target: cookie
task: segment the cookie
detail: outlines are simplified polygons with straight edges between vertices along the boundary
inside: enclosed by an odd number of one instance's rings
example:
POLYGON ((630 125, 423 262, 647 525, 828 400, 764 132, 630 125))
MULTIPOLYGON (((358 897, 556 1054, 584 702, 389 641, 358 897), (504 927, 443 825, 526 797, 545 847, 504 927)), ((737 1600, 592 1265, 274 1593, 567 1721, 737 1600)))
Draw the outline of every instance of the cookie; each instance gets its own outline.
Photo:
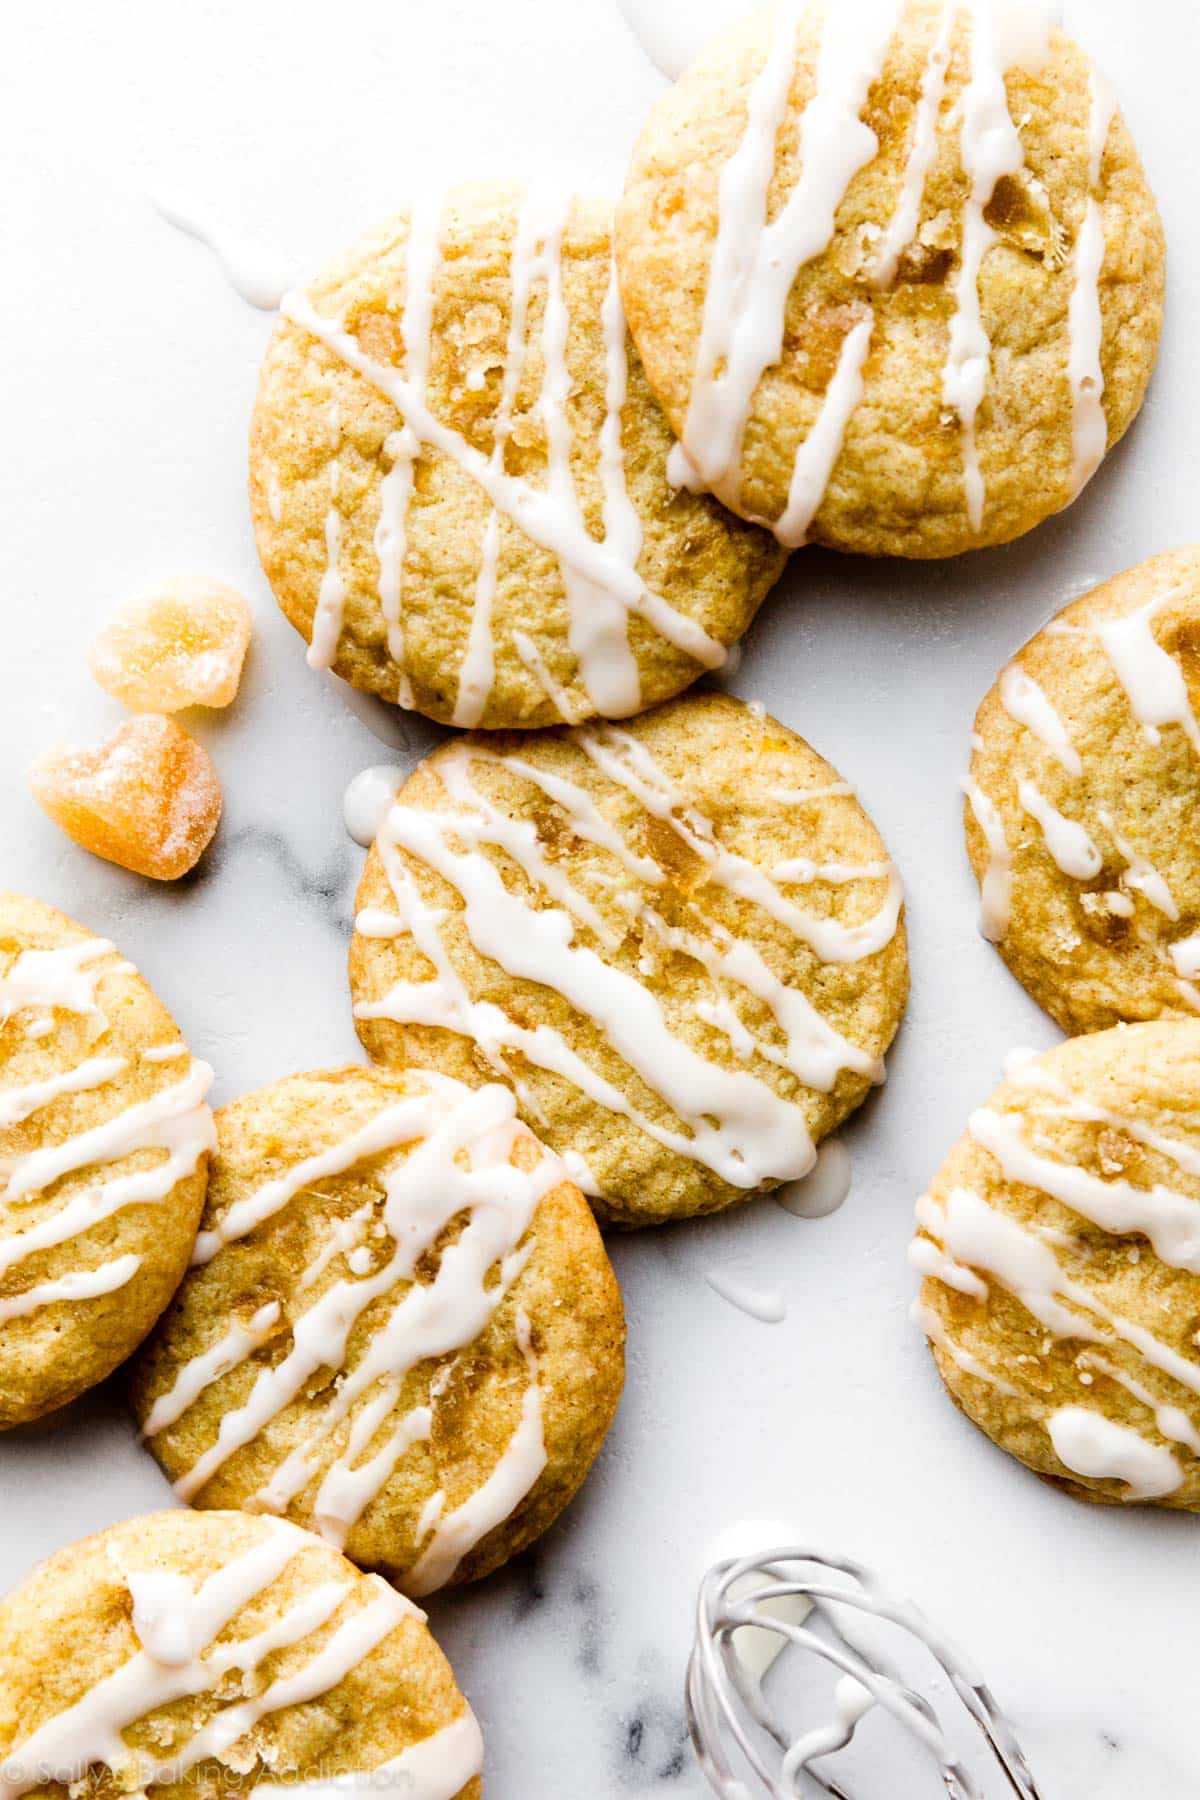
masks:
POLYGON ((349 965, 356 1017, 366 1050, 380 1063, 422 1062, 473 1082, 497 1078, 511 1084, 525 1119, 566 1159, 605 1222, 638 1225, 717 1209, 808 1172, 817 1143, 883 1078, 882 1057, 897 1028, 908 986, 901 885, 872 823, 831 767, 785 726, 727 695, 698 694, 672 702, 630 723, 444 744, 404 784, 367 859, 349 965))
POLYGON ((1165 1020, 1121 1027, 1066 1042, 1043 1055, 1012 1060, 1007 1080, 976 1113, 919 1205, 912 1259, 925 1278, 916 1311, 928 1334, 935 1361, 953 1401, 1000 1447, 1079 1498, 1105 1502, 1145 1502, 1200 1511, 1200 1360, 1196 1328, 1200 1305, 1200 1020, 1165 1020))
POLYGON ((39 900, 0 893, 0 1428, 12 1427, 60 1407, 110 1374, 142 1341, 166 1305, 186 1268, 204 1199, 214 1122, 205 1100, 213 1071, 191 1058, 176 1025, 144 980, 113 946, 39 900))
POLYGON ((178 1511, 130 1520, 61 1551, 37 1569, 0 1607, 0 1761, 7 1800, 31 1794, 88 1796, 156 1792, 250 1793, 269 1800, 394 1788, 410 1800, 479 1800, 480 1731, 418 1609, 376 1576, 364 1576, 330 1547, 286 1521, 178 1511))
POLYGON ((1200 553, 1194 546, 1141 564, 1074 602, 1027 643, 979 707, 964 813, 969 856, 983 893, 982 927, 1030 994, 1070 1033, 1100 1029, 1119 1021, 1200 1012, 1200 850, 1195 829, 1200 802, 1200 553))
POLYGON ((1110 91, 1074 43, 1017 7, 993 7, 990 0, 869 0, 865 7, 783 3, 722 36, 656 105, 637 145, 614 229, 622 297, 650 381, 683 445, 671 463, 676 479, 716 493, 741 516, 769 524, 788 547, 812 540, 846 551, 937 558, 1015 538, 1071 502, 1137 414, 1156 354, 1163 306, 1164 244, 1156 205, 1110 91))
POLYGON ((138 1365, 132 1394, 144 1437, 183 1499, 197 1506, 284 1514, 415 1595, 488 1573, 546 1529, 578 1489, 613 1419, 622 1386, 624 1326, 619 1290, 587 1204, 558 1161, 517 1121, 512 1093, 497 1084, 473 1090, 432 1071, 383 1072, 349 1067, 288 1077, 221 1110, 208 1202, 190 1273, 138 1365))
POLYGON ((284 613, 309 643, 308 659, 360 688, 449 724, 492 728, 631 714, 680 691, 743 633, 783 563, 776 545, 711 502, 674 491, 665 470, 672 437, 627 337, 613 270, 608 206, 504 188, 457 189, 442 203, 397 216, 364 239, 303 293, 287 298, 263 368, 251 436, 250 501, 262 564, 284 613))

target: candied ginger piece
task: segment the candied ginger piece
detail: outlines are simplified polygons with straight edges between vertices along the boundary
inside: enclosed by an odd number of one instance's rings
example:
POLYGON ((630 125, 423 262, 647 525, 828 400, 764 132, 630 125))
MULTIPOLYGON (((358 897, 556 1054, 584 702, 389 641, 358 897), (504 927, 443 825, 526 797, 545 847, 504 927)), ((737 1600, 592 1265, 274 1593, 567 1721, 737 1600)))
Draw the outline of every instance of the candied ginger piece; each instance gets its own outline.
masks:
POLYGON ((29 774, 32 796, 55 823, 78 844, 98 856, 153 879, 173 881, 193 868, 216 832, 223 796, 215 767, 204 748, 167 717, 144 714, 129 719, 97 750, 58 748, 40 758, 29 774))
POLYGON ((232 588, 204 577, 181 577, 162 585, 152 594, 125 602, 93 643, 88 664, 98 684, 132 710, 171 713, 193 705, 217 708, 228 706, 236 696, 252 629, 252 613, 246 600, 232 588))

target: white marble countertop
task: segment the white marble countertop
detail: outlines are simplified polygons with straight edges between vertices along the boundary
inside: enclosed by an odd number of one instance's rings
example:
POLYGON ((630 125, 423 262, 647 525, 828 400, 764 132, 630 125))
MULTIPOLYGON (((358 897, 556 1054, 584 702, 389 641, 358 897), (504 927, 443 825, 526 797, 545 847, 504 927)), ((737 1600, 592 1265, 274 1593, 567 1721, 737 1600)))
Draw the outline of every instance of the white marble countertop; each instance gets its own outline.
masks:
MULTIPOLYGON (((947 1402, 907 1311, 914 1283, 904 1258, 913 1201, 1018 1042, 1047 1045, 1056 1035, 978 936, 955 789, 976 700, 1021 639, 1076 592, 1194 534, 1200 378, 1186 299, 1200 286, 1199 164, 1190 73, 1200 66, 1200 13, 1186 0, 1076 0, 1069 20, 1114 78, 1163 205, 1171 253, 1170 309, 1160 365, 1143 417, 1072 511, 1008 550, 915 568, 801 553, 752 632, 734 685, 810 738, 857 787, 902 867, 909 893, 914 995, 886 1085, 844 1133, 855 1166, 851 1200, 826 1221, 795 1220, 768 1200, 707 1223, 613 1242, 630 1319, 629 1382, 619 1421, 585 1493, 537 1551, 480 1589, 431 1602, 432 1619, 487 1730, 489 1800, 547 1800, 556 1795, 701 1795, 682 1724, 681 1683, 696 1579, 715 1536, 737 1518, 767 1516, 876 1564, 964 1642, 1016 1718, 1048 1800, 1200 1793, 1200 1755, 1191 1726, 1200 1643, 1196 1519, 1083 1507, 1049 1490, 991 1447, 947 1402), (728 1306, 703 1280, 717 1266, 749 1283, 783 1288, 789 1316, 769 1327, 728 1306)), ((0 879, 50 900, 119 940, 176 1013, 195 1051, 216 1065, 220 1100, 291 1070, 357 1056, 343 972, 359 853, 341 831, 340 797, 355 771, 386 756, 335 681, 309 672, 257 569, 244 496, 246 422, 270 320, 234 295, 207 251, 163 224, 145 198, 153 187, 306 269, 407 198, 413 186, 545 168, 586 187, 615 189, 640 119, 662 85, 611 0, 204 0, 130 0, 101 8, 47 0, 6 16, 4 338, 0 879), (165 889, 88 858, 60 836, 26 796, 23 766, 51 741, 98 738, 120 714, 87 677, 84 648, 111 604, 165 573, 224 576, 253 597, 259 628, 242 696, 230 715, 195 720, 226 781, 221 836, 193 879, 165 889)), ((137 1449, 116 1389, 78 1403, 68 1418, 0 1439, 0 1587, 59 1544, 170 1497, 152 1461, 137 1449)), ((434 733, 409 725, 411 755, 434 733)))

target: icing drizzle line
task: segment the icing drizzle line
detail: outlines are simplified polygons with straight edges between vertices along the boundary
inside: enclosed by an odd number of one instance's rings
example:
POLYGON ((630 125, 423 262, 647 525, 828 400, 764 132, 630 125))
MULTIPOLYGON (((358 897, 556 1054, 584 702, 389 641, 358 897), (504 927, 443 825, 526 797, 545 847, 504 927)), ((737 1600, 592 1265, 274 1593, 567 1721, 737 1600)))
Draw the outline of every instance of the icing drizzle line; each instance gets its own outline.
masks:
MULTIPOLYGON (((286 1312, 275 1302, 189 1359, 148 1413, 143 1435, 151 1439, 174 1426, 200 1397, 253 1359, 256 1369, 238 1404, 225 1407, 215 1439, 175 1484, 180 1499, 193 1500, 237 1451, 260 1438, 322 1368, 339 1376, 299 1443, 267 1475, 248 1508, 282 1514, 316 1483, 301 1511, 314 1530, 340 1549, 409 1449, 430 1442, 438 1395, 453 1373, 453 1358, 484 1332, 533 1249, 528 1235, 540 1199, 567 1175, 561 1162, 547 1152, 526 1172, 512 1162, 515 1149, 535 1142, 517 1120, 513 1094, 497 1084, 475 1092, 431 1071, 420 1071, 418 1091, 376 1112, 368 1122, 233 1205, 203 1239, 196 1261, 206 1263, 280 1213, 300 1192, 369 1158, 379 1158, 387 1254, 361 1251, 354 1221, 336 1221, 330 1239, 298 1279, 286 1312), (399 1411, 406 1376, 421 1362, 443 1358, 426 1402, 399 1411), (463 1226, 426 1282, 415 1272, 450 1223, 461 1217, 463 1226), (318 1290, 318 1280, 337 1262, 347 1271, 318 1290), (351 1336, 361 1325, 368 1335, 349 1360, 351 1336), (301 1311, 300 1296, 316 1294, 301 1311)), ((545 1465, 541 1394, 529 1320, 518 1311, 515 1336, 526 1374, 520 1421, 491 1475, 475 1493, 447 1512, 442 1491, 434 1494, 419 1536, 422 1548, 405 1586, 424 1594, 448 1580, 472 1546, 505 1519, 536 1483, 545 1465)))
MULTIPOLYGON (((712 978, 716 998, 698 1005, 697 1014, 729 1036, 742 1067, 717 1064, 676 1034, 649 986, 611 957, 618 944, 597 906, 546 853, 534 824, 492 803, 472 778, 472 764, 497 765, 538 787, 566 816, 572 833, 612 855, 622 873, 653 889, 665 880, 659 863, 636 848, 580 782, 539 767, 528 757, 501 756, 475 745, 451 747, 432 764, 454 806, 453 812, 396 804, 383 823, 378 842, 396 913, 363 912, 357 928, 376 938, 408 933, 433 967, 432 979, 399 982, 377 1000, 358 1003, 357 1017, 436 1026, 470 1037, 510 1082, 504 1052, 518 1052, 531 1066, 561 1075, 599 1105, 629 1120, 663 1146, 703 1164, 740 1189, 806 1174, 816 1155, 799 1106, 745 1065, 756 1055, 783 1066, 807 1087, 828 1093, 845 1068, 878 1082, 883 1065, 835 1031, 800 990, 782 981, 751 942, 697 916, 695 925, 669 923, 652 901, 627 886, 616 904, 643 937, 643 963, 655 946, 693 958, 712 978), (463 902, 460 918, 475 951, 516 977, 553 989, 597 1028, 633 1074, 671 1110, 679 1124, 651 1117, 549 1025, 523 1026, 490 1001, 473 999, 450 957, 442 932, 443 912, 425 899, 402 852, 449 883, 463 902), (783 1046, 744 1024, 730 996, 740 990, 763 1004, 783 1046), (533 892, 532 902, 508 886, 483 846, 491 844, 517 865, 533 892), (591 931, 610 959, 577 941, 579 926, 591 931)), ((828 964, 852 964, 880 952, 896 933, 902 901, 900 881, 889 864, 785 866, 773 876, 720 841, 711 822, 633 734, 607 726, 573 731, 569 740, 617 795, 630 796, 702 862, 710 883, 763 910, 828 964), (785 889, 794 882, 882 880, 887 884, 879 909, 858 925, 803 910, 785 889)))
MULTIPOLYGON (((195 1169, 214 1143, 213 1119, 205 1100, 213 1075, 206 1064, 189 1060, 183 1077, 91 1128, 5 1158, 0 1168, 0 1208, 7 1214, 0 1235, 0 1282, 40 1253, 82 1237, 129 1206, 160 1203, 195 1169), (164 1152, 161 1161, 105 1180, 104 1167, 149 1149, 164 1152), (57 1182, 93 1170, 95 1176, 58 1205, 44 1203, 57 1182)), ((131 972, 129 963, 109 963, 115 948, 108 940, 84 938, 47 950, 23 950, 0 978, 0 1030, 16 1024, 26 1015, 22 1035, 37 1042, 53 1032, 55 1010, 92 1019, 91 1048, 103 1037, 109 1025, 97 1002, 99 984, 107 975, 131 972)), ((93 1268, 72 1269, 0 1296, 0 1326, 51 1306, 106 1296, 129 1284, 142 1266, 140 1256, 125 1253, 93 1268)), ((120 1056, 89 1055, 38 1082, 0 1089, 0 1129, 19 1126, 65 1097, 107 1086, 126 1070, 129 1060, 120 1056)))
MULTIPOLYGON (((264 1537, 193 1589, 183 1575, 161 1570, 120 1572, 132 1603, 132 1624, 140 1649, 9 1751, 0 1770, 0 1795, 15 1800, 50 1780, 66 1786, 80 1782, 97 1764, 146 1788, 181 1781, 205 1760, 222 1759, 264 1719, 328 1694, 357 1669, 406 1618, 424 1618, 411 1603, 376 1577, 363 1578, 370 1599, 351 1612, 343 1611, 354 1589, 350 1579, 311 1586, 269 1625, 250 1635, 224 1637, 243 1611, 268 1591, 312 1540, 287 1522, 264 1520, 264 1537), (124 1732, 174 1702, 218 1695, 223 1678, 235 1670, 243 1674, 242 1697, 219 1705, 205 1724, 182 1738, 169 1757, 158 1758, 128 1743, 124 1732), (294 1673, 267 1680, 259 1672, 273 1653, 300 1645, 340 1616, 340 1622, 294 1673)), ((415 1800, 451 1800, 481 1768, 482 1740, 470 1709, 378 1770, 307 1783, 255 1784, 268 1800, 290 1793, 315 1797, 394 1783, 415 1800)))
MULTIPOLYGON (((923 1275, 976 1302, 986 1302, 992 1281, 1018 1300, 1054 1340, 1073 1339, 1109 1352, 1104 1358, 1087 1349, 1075 1359, 1085 1397, 1097 1371, 1116 1381, 1148 1412, 1160 1435, 1200 1459, 1200 1432, 1192 1416, 1200 1401, 1200 1364, 1127 1316, 1059 1260, 1059 1244, 1083 1246, 1059 1231, 1019 1222, 975 1190, 957 1186, 941 1199, 927 1194, 917 1204, 918 1235, 910 1248, 910 1259, 923 1275), (1190 1412, 1161 1390, 1163 1380, 1186 1393, 1190 1412)), ((1159 1181, 1145 1188, 1125 1179, 1104 1179, 1066 1156, 1061 1145, 1034 1147, 1018 1114, 992 1103, 971 1115, 969 1134, 997 1163, 1005 1179, 1046 1195, 1107 1233, 1145 1235, 1164 1264, 1200 1273, 1200 1200, 1159 1181)), ((1118 1424, 1083 1404, 1043 1410, 1043 1420, 1057 1459, 1075 1474, 1126 1482, 1130 1499, 1163 1498, 1182 1485, 1186 1472, 1176 1455, 1135 1427, 1118 1424)), ((1141 1142, 1194 1175, 1200 1168, 1200 1154, 1190 1142, 1163 1133, 1143 1121, 1077 1095, 1039 1059, 1014 1073, 1016 1084, 1040 1097, 1030 1120, 1069 1118, 1141 1142)), ((968 1375, 1015 1396, 1012 1367, 1001 1372, 960 1345, 942 1313, 922 1300, 913 1312, 928 1334, 968 1375)))
MULTIPOLYGON (((686 418, 670 467, 676 484, 709 490, 738 503, 743 440, 760 380, 781 359, 788 299, 797 275, 833 243, 837 212, 854 178, 878 153, 878 140, 861 115, 900 21, 901 0, 873 0, 865 7, 825 6, 814 92, 799 118, 800 177, 775 217, 768 221, 768 195, 776 170, 777 139, 788 113, 803 0, 779 5, 765 62, 750 91, 743 135, 719 174, 717 221, 686 418)), ((998 183, 1025 167, 1020 130, 1010 111, 1004 74, 1019 62, 1034 67, 1049 51, 1045 20, 994 0, 945 0, 923 70, 909 147, 891 216, 883 223, 869 281, 877 291, 890 287, 918 230, 926 182, 934 165, 955 24, 965 12, 970 28, 969 74, 958 102, 959 154, 967 185, 947 357, 942 374, 942 402, 959 420, 966 506, 973 531, 982 530, 986 493, 975 428, 989 380, 991 347, 981 305, 980 277, 997 235, 985 217, 998 183)), ((1100 280, 1105 244, 1099 197, 1102 157, 1114 106, 1104 82, 1094 75, 1088 130, 1088 193, 1076 247, 1068 321, 1068 381, 1072 398, 1072 462, 1068 498, 1073 498, 1094 472, 1108 443, 1102 402, 1100 280)), ((846 333, 833 377, 807 437, 797 449, 787 506, 770 526, 788 548, 806 542, 862 393, 874 322, 871 308, 846 333)))
MULTIPOLYGON (((1200 755, 1200 730, 1181 664, 1154 635, 1153 620, 1159 611, 1181 597, 1183 590, 1172 586, 1136 608, 1090 626, 1050 625, 1042 636, 1090 638, 1100 649, 1148 743, 1158 747, 1168 726, 1179 730, 1193 751, 1200 755)), ((1089 796, 1087 770, 1068 726, 1038 682, 1017 662, 1004 669, 997 686, 1001 705, 1010 718, 1038 741, 1071 780, 1080 784, 1080 800, 1089 796)), ((1068 816, 1048 800, 1035 781, 1011 768, 1018 808, 1038 824, 1048 855, 1063 874, 1084 885, 1099 877, 1106 860, 1093 829, 1082 820, 1068 816)), ((1012 918, 1013 854, 998 806, 970 775, 961 783, 989 851, 982 886, 982 930, 993 942, 1004 938, 1012 918)), ((1122 831, 1111 810, 1099 806, 1094 817, 1109 841, 1110 853, 1124 864, 1118 889, 1095 897, 1112 916, 1132 917, 1137 894, 1170 923, 1178 923, 1181 912, 1165 876, 1122 831)), ((1165 946, 1146 930, 1138 936, 1163 963, 1182 998, 1200 1011, 1200 996, 1189 978, 1200 973, 1196 936, 1186 936, 1165 946)))
MULTIPOLYGON (((534 189, 522 204, 512 251, 510 317, 502 384, 494 421, 492 451, 486 456, 431 412, 427 391, 434 280, 440 259, 436 218, 421 209, 410 230, 404 322, 405 372, 369 357, 342 319, 325 318, 299 290, 284 297, 281 315, 310 334, 388 399, 402 418, 402 427, 387 440, 393 464, 384 480, 375 546, 380 565, 379 592, 391 657, 404 672, 402 594, 407 514, 413 491, 415 461, 423 452, 437 451, 474 480, 492 505, 482 540, 467 647, 460 671, 454 723, 471 727, 483 717, 495 676, 492 624, 503 521, 515 526, 557 559, 565 586, 569 639, 585 691, 596 710, 615 717, 633 714, 642 705, 638 668, 628 641, 629 618, 636 614, 674 647, 710 670, 725 662, 726 648, 644 583, 637 571, 643 533, 626 484, 620 424, 627 393, 626 327, 614 276, 609 282, 601 314, 606 370, 606 407, 599 445, 604 537, 593 538, 584 517, 573 470, 574 439, 566 405, 571 383, 565 357, 569 318, 562 282, 562 243, 571 201, 534 189), (542 488, 505 471, 504 454, 526 357, 526 331, 533 281, 545 286, 541 336, 543 374, 538 406, 546 442, 547 480, 542 488)), ((326 521, 327 565, 315 616, 309 660, 314 666, 333 666, 346 590, 338 570, 340 520, 332 504, 326 521)), ((404 675, 400 702, 411 705, 411 690, 404 675)))

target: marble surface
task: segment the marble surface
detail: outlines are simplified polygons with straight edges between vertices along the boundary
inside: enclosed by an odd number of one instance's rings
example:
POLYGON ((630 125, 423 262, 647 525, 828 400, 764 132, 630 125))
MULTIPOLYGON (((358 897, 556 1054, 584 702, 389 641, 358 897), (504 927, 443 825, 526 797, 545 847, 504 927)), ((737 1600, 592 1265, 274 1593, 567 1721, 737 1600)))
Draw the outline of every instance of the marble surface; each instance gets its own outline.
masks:
MULTIPOLYGON (((293 1069, 356 1056, 343 968, 360 854, 340 827, 341 793, 354 772, 386 755, 337 682, 312 673, 258 574, 244 499, 246 422, 270 319, 239 300, 206 250, 165 225, 146 200, 153 188, 303 269, 422 187, 499 171, 614 189, 641 117, 663 85, 612 0, 343 0, 333 9, 310 0, 134 0, 96 9, 44 0, 6 20, 4 365, 0 822, 4 883, 42 895, 119 940, 176 1012, 196 1052, 216 1065, 220 1100, 293 1069), (87 678, 83 649, 112 602, 162 574, 194 570, 227 578, 253 596, 258 632, 241 700, 228 716, 194 720, 227 784, 220 839, 193 879, 163 889, 85 857, 27 799, 22 771, 33 752, 62 737, 97 738, 120 714, 87 678)), ((855 1171, 849 1203, 824 1221, 794 1219, 768 1200, 712 1222, 613 1242, 630 1319, 629 1386, 617 1427, 582 1498, 537 1551, 479 1590, 431 1602, 432 1620, 486 1726, 490 1800, 576 1795, 701 1795, 682 1719, 681 1688, 695 1582, 716 1534, 740 1516, 785 1518, 797 1534, 871 1560, 963 1640, 1017 1719, 1048 1800, 1200 1792, 1200 1756, 1189 1725, 1200 1646, 1196 1520, 1074 1505, 1002 1457, 947 1404, 907 1310, 914 1283, 904 1259, 913 1201, 1015 1043, 1049 1044, 1055 1034, 978 936, 955 791, 975 703, 1006 656, 1052 611, 1097 580, 1193 534, 1200 380, 1186 301, 1200 283, 1199 163, 1186 71, 1200 62, 1200 15, 1184 0, 1094 0, 1068 16, 1114 77, 1163 203, 1171 249, 1171 305, 1160 367, 1142 419, 1072 511, 1008 550, 915 569, 802 553, 752 631, 734 686, 810 737, 856 785, 899 861, 909 890, 914 995, 886 1085, 845 1132, 855 1171), (785 1293, 788 1318, 766 1326, 731 1308, 703 1279, 710 1268, 785 1293)), ((169 1498, 153 1463, 135 1447, 116 1385, 53 1423, 0 1440, 0 1586, 62 1542, 169 1498)), ((403 728, 407 761, 436 735, 416 721, 403 728)))

